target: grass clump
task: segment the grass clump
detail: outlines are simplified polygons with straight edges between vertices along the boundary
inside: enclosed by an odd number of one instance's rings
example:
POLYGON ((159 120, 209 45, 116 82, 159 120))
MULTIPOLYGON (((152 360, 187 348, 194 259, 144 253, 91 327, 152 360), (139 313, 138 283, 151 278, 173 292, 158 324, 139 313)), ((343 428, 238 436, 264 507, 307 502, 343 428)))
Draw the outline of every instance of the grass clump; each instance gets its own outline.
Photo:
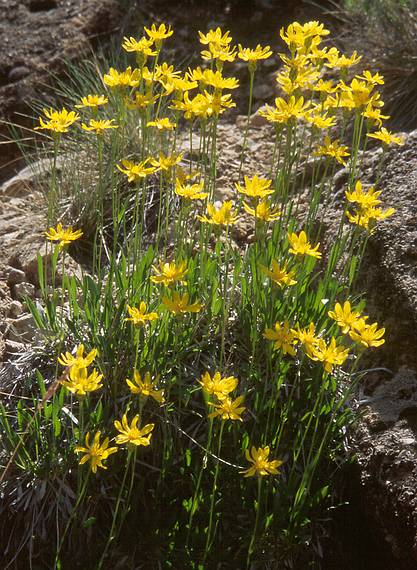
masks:
POLYGON ((45 110, 37 128, 46 135, 43 152, 51 156, 51 174, 46 194, 51 262, 38 261, 43 304, 28 302, 49 354, 49 363, 36 370, 17 408, 7 402, 0 410, 3 466, 0 481, 3 497, 1 535, 8 567, 29 556, 33 567, 66 568, 81 552, 84 568, 111 568, 119 561, 124 568, 179 568, 252 567, 253 563, 292 567, 308 564, 320 550, 320 526, 334 500, 333 476, 347 458, 346 431, 354 417, 348 405, 360 377, 360 358, 365 350, 383 344, 384 329, 369 321, 353 288, 366 243, 376 224, 395 212, 381 207, 380 190, 364 188, 357 176, 362 153, 371 135, 385 146, 403 142, 383 127, 378 87, 383 78, 366 71, 356 75, 350 71, 361 60, 357 54, 347 57, 322 42, 329 33, 319 22, 294 23, 280 33, 286 49, 277 81, 283 94, 260 112, 272 126, 276 144, 266 176, 245 169, 253 90, 260 60, 272 56, 270 46, 251 48, 234 47, 229 33, 218 29, 200 35, 204 65, 181 73, 163 59, 163 45, 173 33, 170 27, 152 25, 141 39, 125 38, 123 46, 136 62, 122 71, 112 68, 97 78, 97 91, 69 92, 74 109, 45 110), (243 129, 239 177, 233 181, 234 200, 218 200, 218 123, 234 104, 232 95, 239 82, 226 72, 237 57, 247 62, 250 81, 247 121, 243 129), (340 210, 334 242, 323 249, 323 217, 332 205, 330 175, 338 164, 348 169, 347 202, 340 210), (85 265, 82 276, 66 275, 64 258, 82 243, 85 265), (234 230, 244 216, 255 228, 252 243, 237 247, 234 230), (200 134, 198 154, 182 152, 179 133, 200 134), (302 175, 308 190, 303 208, 298 187, 300 168, 311 169, 302 175), (338 80, 327 79, 329 67, 338 80))

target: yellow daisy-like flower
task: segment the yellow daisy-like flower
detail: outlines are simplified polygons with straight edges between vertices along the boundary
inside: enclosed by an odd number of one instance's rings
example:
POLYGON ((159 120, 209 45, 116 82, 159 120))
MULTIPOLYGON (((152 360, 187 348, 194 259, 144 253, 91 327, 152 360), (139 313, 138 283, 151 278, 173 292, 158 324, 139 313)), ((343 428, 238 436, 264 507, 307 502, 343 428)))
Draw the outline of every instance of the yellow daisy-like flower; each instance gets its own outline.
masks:
POLYGON ((245 453, 246 458, 252 465, 247 469, 241 472, 245 477, 260 476, 260 477, 279 474, 278 468, 284 463, 280 460, 269 460, 270 449, 269 446, 257 449, 253 445, 250 451, 247 449, 245 453))
POLYGON ((208 216, 203 216, 197 215, 197 219, 205 223, 208 223, 214 225, 224 225, 226 226, 235 224, 238 220, 238 216, 234 213, 233 208, 233 201, 225 201, 218 209, 212 204, 207 204, 207 212, 208 216))
POLYGON ((151 28, 149 29, 145 27, 143 28, 151 40, 155 42, 156 45, 160 44, 162 40, 167 38, 173 35, 173 31, 170 25, 168 27, 163 23, 161 23, 158 28, 155 24, 152 24, 151 28))
POLYGON ((373 85, 384 85, 384 80, 383 76, 376 72, 373 76, 370 71, 366 70, 362 72, 363 74, 362 76, 358 75, 357 78, 363 80, 364 80, 373 85))
POLYGON ((288 270, 288 265, 287 261, 282 267, 276 260, 272 260, 272 270, 269 270, 269 268, 263 265, 260 265, 261 271, 271 279, 274 283, 280 287, 296 285, 297 281, 292 278, 296 275, 294 270, 288 270))
POLYGON ((218 417, 224 421, 229 420, 236 421, 243 421, 241 417, 246 408, 242 405, 245 396, 240 396, 233 400, 228 397, 221 400, 218 404, 210 403, 216 410, 207 415, 209 418, 213 418, 218 417))
POLYGON ((363 190, 362 183, 358 180, 355 185, 355 189, 351 192, 347 191, 345 193, 347 200, 350 202, 359 204, 361 208, 365 208, 374 207, 378 206, 382 201, 378 199, 382 192, 381 191, 377 191, 372 187, 367 191, 363 190))
POLYGON ((237 53, 236 47, 231 47, 228 45, 222 45, 215 43, 209 43, 209 50, 203 50, 201 53, 202 58, 206 60, 211 60, 215 59, 221 62, 231 62, 235 61, 237 53))
POLYGON ((203 375, 199 383, 204 391, 205 392, 210 395, 214 395, 219 401, 226 399, 231 392, 236 389, 238 383, 238 379, 233 376, 227 377, 222 377, 220 372, 216 371, 212 378, 210 373, 206 371, 203 375))
POLYGON ((96 135, 102 135, 105 130, 118 128, 118 125, 113 125, 114 119, 106 120, 98 120, 90 119, 89 126, 82 122, 81 128, 86 131, 95 132, 96 135))
POLYGON ((274 342, 274 348, 282 350, 285 354, 289 354, 294 357, 296 353, 293 345, 297 342, 297 336, 294 332, 290 327, 288 321, 285 321, 283 324, 276 322, 273 329, 267 328, 263 334, 263 337, 274 342))
POLYGON ((115 440, 118 445, 130 444, 137 446, 149 446, 152 433, 151 433, 154 428, 154 424, 146 424, 143 428, 139 429, 137 425, 139 421, 139 415, 135 415, 132 420, 130 426, 127 417, 126 413, 122 416, 122 421, 115 420, 114 425, 116 429, 121 434, 116 436, 115 440))
POLYGON ((52 227, 48 231, 44 232, 48 240, 53 241, 59 242, 59 247, 63 247, 67 245, 80 238, 83 234, 82 230, 78 230, 74 231, 72 227, 64 228, 61 223, 57 223, 56 229, 52 227))
POLYGON ((106 96, 102 95, 87 95, 87 96, 81 98, 81 103, 77 105, 74 106, 77 108, 96 108, 100 106, 108 103, 108 99, 106 96))
POLYGON ((134 92, 134 99, 126 98, 124 100, 125 104, 128 109, 133 110, 141 110, 145 109, 149 106, 153 105, 157 100, 159 96, 151 93, 146 93, 134 92))
POLYGON ((162 302, 167 309, 172 312, 176 314, 184 314, 189 312, 193 313, 200 312, 203 306, 200 302, 189 303, 189 294, 185 292, 182 296, 177 292, 173 292, 173 298, 171 299, 165 296, 162 298, 162 302))
POLYGON ((77 347, 75 356, 68 352, 59 356, 58 361, 62 366, 71 367, 86 368, 91 365, 98 353, 98 350, 95 348, 90 351, 85 357, 84 354, 84 346, 85 345, 81 344, 77 347))
POLYGON ((103 80, 106 85, 112 88, 123 87, 121 88, 132 87, 136 87, 139 85, 141 77, 140 76, 140 70, 135 68, 132 72, 132 68, 129 66, 124 72, 120 72, 113 68, 110 68, 109 73, 104 75, 103 80))
POLYGON ((158 313, 154 312, 147 313, 147 304, 143 301, 139 304, 139 308, 127 306, 127 310, 130 316, 125 319, 125 321, 131 321, 135 325, 143 326, 148 322, 154 321, 154 320, 158 319, 158 313))
POLYGON ((180 163, 183 157, 183 153, 173 154, 169 155, 165 155, 161 152, 158 159, 152 159, 152 165, 158 169, 164 171, 168 172, 175 166, 180 163))
POLYGON ((340 303, 336 303, 334 311, 328 311, 328 314, 331 319, 335 320, 338 325, 341 329, 342 333, 346 334, 354 328, 356 323, 360 320, 364 320, 368 317, 361 317, 360 313, 355 311, 351 311, 351 306, 349 301, 347 301, 343 304, 343 308, 340 303))
POLYGON ((107 437, 101 444, 100 441, 101 432, 97 431, 91 444, 90 443, 90 432, 86 433, 85 443, 85 447, 81 446, 77 446, 74 451, 77 453, 84 453, 84 456, 80 459, 79 464, 81 465, 89 461, 91 470, 93 473, 97 473, 97 468, 108 469, 103 463, 111 454, 118 452, 118 447, 108 447, 109 443, 109 438, 107 437))
POLYGON ((381 128, 383 120, 387 120, 391 117, 390 116, 384 115, 382 115, 381 110, 377 108, 375 108, 370 104, 368 104, 365 110, 365 111, 362 112, 362 116, 364 117, 374 124, 381 128))
POLYGON ((387 218, 394 214, 397 211, 393 208, 389 208, 383 211, 381 208, 369 207, 361 207, 358 212, 353 214, 347 210, 346 215, 350 222, 366 229, 372 234, 375 226, 376 222, 387 218))
POLYGON ((169 286, 179 281, 181 284, 185 285, 186 281, 183 279, 188 271, 187 266, 187 262, 183 261, 177 264, 174 262, 163 262, 159 261, 159 268, 153 265, 152 267, 156 274, 150 278, 153 283, 162 284, 169 286))
POLYGON ((387 146, 393 144, 400 145, 404 145, 405 141, 403 136, 394 135, 393 133, 389 132, 386 128, 382 127, 380 130, 374 133, 368 133, 367 136, 375 139, 380 141, 387 146))
POLYGON ((172 130, 176 127, 176 123, 172 123, 169 118, 165 117, 163 118, 157 119, 153 121, 149 121, 147 124, 148 127, 153 127, 160 131, 167 130, 172 130))
POLYGON ((204 71, 199 65, 196 69, 188 69, 187 76, 194 81, 198 81, 203 88, 208 85, 218 90, 229 89, 235 89, 239 86, 239 82, 236 78, 232 77, 223 77, 222 73, 218 70, 204 69, 204 71))
POLYGON ((47 119, 45 122, 41 116, 39 119, 40 126, 35 127, 35 130, 48 130, 52 131, 56 133, 63 133, 68 132, 69 127, 75 122, 79 119, 79 115, 73 111, 69 111, 63 107, 61 111, 56 111, 51 108, 43 110, 44 114, 47 119))
POLYGON ((336 340, 333 336, 328 346, 324 340, 325 339, 319 339, 318 343, 311 354, 307 353, 310 358, 315 361, 319 361, 323 363, 326 372, 331 373, 334 366, 340 366, 344 363, 348 356, 350 350, 342 346, 336 346, 336 340))
POLYGON ((139 40, 139 41, 132 37, 124 37, 123 41, 122 46, 124 50, 131 53, 133 52, 147 57, 150 56, 154 56, 158 53, 152 49, 153 41, 148 39, 144 37, 139 40))
POLYGON ((103 375, 98 373, 96 369, 93 369, 92 373, 88 374, 87 368, 82 368, 75 366, 71 366, 69 373, 69 380, 61 380, 61 384, 65 386, 70 392, 79 396, 85 396, 87 393, 95 391, 101 388, 103 375))
POLYGON ((374 323, 371 325, 366 324, 365 319, 360 319, 354 324, 354 328, 348 332, 350 336, 355 342, 357 342, 368 348, 381 346, 386 341, 382 338, 385 333, 385 328, 378 329, 378 323, 374 323))
POLYGON ((134 182, 146 177, 155 172, 156 169, 155 166, 147 166, 152 159, 148 158, 138 163, 134 163, 126 159, 121 160, 123 166, 117 165, 118 170, 127 176, 129 182, 134 182))
POLYGON ((269 58, 272 54, 272 50, 271 52, 270 46, 263 47, 258 44, 255 49, 243 48, 239 43, 238 50, 238 57, 244 61, 249 63, 253 63, 259 60, 269 58))
POLYGON ((296 329, 291 329, 297 340, 302 346, 306 354, 310 357, 314 355, 314 351, 320 342, 320 338, 316 335, 315 330, 315 324, 310 322, 310 325, 302 330, 298 323, 296 329))
POLYGON ((343 159, 351 155, 347 151, 348 147, 344 145, 340 145, 339 140, 334 140, 333 143, 328 135, 324 139, 323 145, 319 146, 314 153, 315 156, 326 156, 333 157, 339 163, 346 166, 346 161, 343 159))
POLYGON ((262 200, 253 208, 249 205, 247 203, 243 202, 244 211, 255 218, 255 220, 259 220, 265 222, 269 222, 274 221, 280 217, 282 212, 278 206, 276 209, 271 208, 271 207, 267 200, 262 200))
POLYGON ((189 200, 194 200, 205 199, 210 195, 206 192, 202 192, 205 183, 202 181, 198 183, 190 184, 183 184, 177 177, 175 187, 175 193, 179 196, 189 200))
POLYGON ((291 247, 288 251, 294 255, 308 255, 319 259, 323 255, 318 251, 319 243, 313 248, 309 242, 306 233, 302 230, 298 236, 295 232, 288 234, 288 239, 291 247))
POLYGON ((232 39, 229 31, 223 32, 219 26, 214 30, 209 30, 207 34, 204 34, 200 31, 198 31, 200 44, 207 45, 211 43, 215 43, 221 45, 227 45, 231 43, 232 39))
POLYGON ((132 394, 139 394, 144 397, 151 397, 161 405, 165 402, 164 393, 164 389, 158 389, 157 387, 159 379, 159 375, 153 380, 150 373, 146 372, 143 378, 140 373, 135 369, 133 375, 134 373, 133 381, 126 379, 126 382, 129 387, 132 394))
POLYGON ((272 183, 272 180, 259 177, 256 175, 251 178, 245 175, 244 178, 244 187, 238 183, 234 184, 238 192, 252 198, 259 198, 263 199, 274 192, 274 190, 270 188, 272 183))

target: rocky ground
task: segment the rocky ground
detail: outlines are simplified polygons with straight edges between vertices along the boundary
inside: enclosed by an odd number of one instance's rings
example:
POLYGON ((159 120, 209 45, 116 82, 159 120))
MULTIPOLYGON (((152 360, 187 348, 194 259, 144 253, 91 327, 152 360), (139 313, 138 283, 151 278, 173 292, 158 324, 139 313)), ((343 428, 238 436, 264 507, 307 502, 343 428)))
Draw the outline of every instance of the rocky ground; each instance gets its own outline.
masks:
MULTIPOLYGON (((372 365, 387 369, 370 373, 365 381, 359 404, 362 415, 352 442, 359 464, 355 502, 359 505, 355 516, 363 517, 377 541, 382 539, 384 545, 376 548, 393 554, 393 562, 385 558, 381 561, 387 569, 410 570, 417 567, 417 296, 417 210, 415 196, 417 184, 417 130, 407 135, 405 146, 388 152, 384 158, 379 184, 386 204, 397 208, 397 215, 381 225, 370 241, 366 260, 362 270, 362 286, 366 292, 370 314, 387 328, 386 345, 372 365)), ((14 119, 16 112, 25 111, 27 102, 39 91, 46 69, 59 70, 62 57, 78 57, 100 38, 121 27, 123 16, 120 3, 115 0, 0 0, 0 8, 5 8, 0 23, 0 37, 3 47, 0 57, 0 111, 4 117, 14 119)), ((38 251, 45 257, 43 200, 38 183, 48 169, 48 164, 42 163, 11 177, 9 167, 0 170, 4 181, 0 188, 0 361, 12 361, 33 339, 33 324, 24 303, 25 295, 36 299, 38 294, 37 267, 38 251)), ((219 195, 228 196, 237 177, 241 147, 241 128, 244 122, 241 108, 219 127, 219 195)), ((255 116, 251 122, 247 171, 268 174, 273 142, 271 129, 255 116)), ((189 32, 186 27, 191 17, 183 11, 175 17, 173 3, 144 0, 138 18, 144 13, 162 15, 167 22, 174 15, 183 46, 189 32)), ((257 104, 273 96, 272 68, 265 67, 255 99, 257 104)), ((378 152, 370 150, 363 159, 363 181, 373 182, 380 158, 378 152)), ((229 10, 220 12, 216 21, 196 17, 194 27, 201 28, 230 19, 237 25, 232 1, 229 10)), ((260 12, 246 16, 245 23, 249 31, 266 16, 270 18, 271 2, 264 0, 260 12)), ((334 178, 335 201, 343 194, 344 173, 341 169, 334 178)), ((0 158, 3 167, 16 157, 16 149, 9 149, 0 158)), ((239 231, 250 238, 250 226, 241 225, 239 231)), ((287 10, 285 18, 293 19, 295 14, 287 10)), ((77 273, 78 265, 71 261, 71 270, 77 273)), ((339 568, 360 568, 340 563, 339 568)), ((347 525, 356 523, 347 519, 347 525)))

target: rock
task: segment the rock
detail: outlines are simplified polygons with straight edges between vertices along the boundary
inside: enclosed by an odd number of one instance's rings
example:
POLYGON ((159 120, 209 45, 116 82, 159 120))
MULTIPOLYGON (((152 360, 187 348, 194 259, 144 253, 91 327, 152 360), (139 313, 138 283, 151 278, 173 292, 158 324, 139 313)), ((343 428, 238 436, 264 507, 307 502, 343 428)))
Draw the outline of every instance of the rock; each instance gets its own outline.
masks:
POLYGON ((18 300, 25 300, 26 297, 30 297, 28 298, 34 297, 35 291, 35 286, 30 283, 24 282, 17 284, 14 288, 14 293, 15 295, 18 300))
POLYGON ((8 75, 8 79, 10 83, 12 83, 19 80, 24 78, 25 77, 30 73, 30 69, 27 67, 23 65, 19 65, 15 67, 14 67, 9 71, 8 75))
POLYGON ((35 331, 35 324, 33 318, 31 314, 25 314, 16 319, 8 319, 7 324, 8 326, 6 335, 7 339, 9 339, 15 342, 24 343, 29 343, 33 340, 35 331))
POLYGON ((13 300, 10 304, 8 311, 8 316, 14 318, 16 318, 20 316, 23 312, 23 306, 19 301, 15 300, 13 300))
POLYGON ((7 281, 10 286, 11 286, 24 282, 26 277, 25 272, 18 269, 14 267, 11 267, 8 272, 7 281))

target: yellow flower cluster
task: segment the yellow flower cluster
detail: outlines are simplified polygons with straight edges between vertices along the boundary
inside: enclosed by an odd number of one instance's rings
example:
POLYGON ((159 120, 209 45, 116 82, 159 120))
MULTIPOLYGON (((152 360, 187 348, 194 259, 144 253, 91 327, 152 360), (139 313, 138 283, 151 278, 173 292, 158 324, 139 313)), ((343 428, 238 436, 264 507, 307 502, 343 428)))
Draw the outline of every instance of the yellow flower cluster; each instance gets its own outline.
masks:
POLYGON ((351 192, 347 191, 345 193, 348 202, 356 206, 356 211, 352 213, 346 210, 346 214, 350 222, 359 226, 367 230, 372 233, 378 220, 383 220, 393 215, 395 212, 395 208, 387 208, 385 211, 378 207, 381 202, 379 198, 381 191, 377 191, 372 187, 366 191, 363 188, 362 183, 358 180, 355 185, 355 189, 351 192))
POLYGON ((241 417, 246 408, 242 404, 245 397, 239 396, 233 400, 229 395, 233 391, 238 387, 238 379, 232 376, 223 378, 218 370, 212 377, 209 372, 205 372, 199 382, 205 394, 209 396, 212 395, 216 397, 217 402, 209 402, 209 405, 216 409, 207 415, 210 419, 218 417, 224 421, 229 420, 236 421, 234 420, 243 421, 241 417))

